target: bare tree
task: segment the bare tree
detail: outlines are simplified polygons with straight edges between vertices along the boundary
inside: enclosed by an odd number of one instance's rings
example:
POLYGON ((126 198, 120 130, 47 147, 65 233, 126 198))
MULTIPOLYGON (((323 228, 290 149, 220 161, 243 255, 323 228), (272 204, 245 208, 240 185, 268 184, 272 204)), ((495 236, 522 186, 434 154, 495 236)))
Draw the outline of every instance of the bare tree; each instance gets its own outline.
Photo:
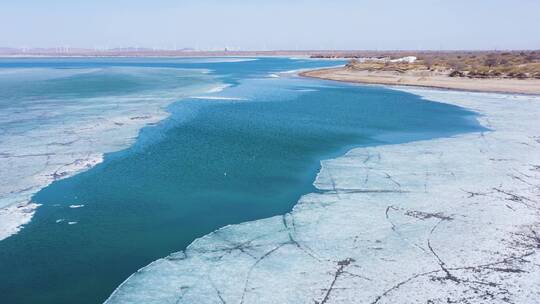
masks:
POLYGON ((484 64, 490 68, 491 68, 496 65, 497 65, 498 61, 496 56, 490 54, 484 61, 484 64))
POLYGON ((432 57, 425 57, 423 58, 422 59, 422 60, 425 66, 430 70, 431 70, 435 62, 434 58, 432 57))
POLYGON ((462 60, 456 59, 457 60, 452 60, 448 62, 448 64, 451 69, 455 71, 462 71, 465 67, 466 66, 464 62, 462 60))

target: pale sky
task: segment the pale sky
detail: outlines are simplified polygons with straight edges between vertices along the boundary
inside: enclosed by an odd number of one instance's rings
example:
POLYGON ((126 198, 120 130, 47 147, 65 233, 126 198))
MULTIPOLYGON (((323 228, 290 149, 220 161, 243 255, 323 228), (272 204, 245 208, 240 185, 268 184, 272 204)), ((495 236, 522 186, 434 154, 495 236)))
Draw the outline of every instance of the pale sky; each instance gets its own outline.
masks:
POLYGON ((165 48, 178 48, 189 47, 207 49, 227 47, 247 50, 304 49, 487 49, 540 49, 540 0, 418 0, 402 1, 378 0, 311 0, 275 0, 271 1, 247 0, 201 0, 195 1, 161 0, 0 0, 0 46, 23 47, 53 47, 57 46, 110 48, 131 46, 165 48))

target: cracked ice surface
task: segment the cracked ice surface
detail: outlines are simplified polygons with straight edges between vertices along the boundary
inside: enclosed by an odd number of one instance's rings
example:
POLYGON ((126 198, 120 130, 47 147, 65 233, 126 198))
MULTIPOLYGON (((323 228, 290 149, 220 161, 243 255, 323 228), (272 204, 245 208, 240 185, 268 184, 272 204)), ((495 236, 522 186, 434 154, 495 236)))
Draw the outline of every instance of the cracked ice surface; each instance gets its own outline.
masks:
POLYGON ((340 158, 325 161, 314 184, 323 192, 304 195, 290 214, 226 227, 193 242, 187 250, 156 261, 132 275, 108 299, 108 304, 125 303, 540 303, 540 136, 540 97, 457 92, 417 89, 404 89, 428 99, 450 103, 476 110, 481 114, 480 122, 493 131, 412 143, 355 149, 340 158))
POLYGON ((31 196, 53 181, 71 176, 102 162, 102 154, 123 149, 133 142, 143 126, 157 122, 168 116, 165 107, 172 102, 190 94, 201 94, 222 86, 213 77, 206 75, 206 71, 158 68, 98 68, 76 69, 32 68, 0 69, 0 89, 7 89, 0 102, 0 136, 0 240, 18 232, 22 226, 30 221, 37 205, 30 202, 31 196), (92 80, 84 84, 84 89, 77 87, 71 88, 69 82, 61 86, 62 94, 33 93, 27 86, 37 81, 50 81, 49 85, 53 92, 59 88, 52 80, 72 79, 77 76, 94 74, 98 77, 115 80, 134 77, 142 82, 165 79, 170 82, 169 87, 163 87, 159 90, 144 90, 133 93, 118 93, 84 96, 75 95, 80 91, 92 90, 92 80), (10 88, 17 86, 15 93, 9 93, 10 88))

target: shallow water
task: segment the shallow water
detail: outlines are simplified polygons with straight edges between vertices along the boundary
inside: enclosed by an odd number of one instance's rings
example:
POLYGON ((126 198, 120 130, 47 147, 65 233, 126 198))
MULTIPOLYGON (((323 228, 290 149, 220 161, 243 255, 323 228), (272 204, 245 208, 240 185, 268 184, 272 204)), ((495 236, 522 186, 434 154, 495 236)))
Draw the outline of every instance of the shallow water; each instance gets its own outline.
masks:
MULTIPOLYGON (((18 234, 0 242, 0 296, 5 303, 98 303, 104 300, 127 276, 154 260, 184 248, 195 239, 226 225, 267 217, 289 211, 302 194, 315 191, 312 183, 319 168, 319 160, 338 156, 354 146, 395 143, 445 136, 480 130, 471 112, 453 106, 425 101, 414 95, 379 87, 357 86, 287 77, 273 78, 268 76, 276 72, 337 63, 277 58, 263 58, 253 61, 186 60, 126 59, 0 61, 0 65, 12 68, 74 67, 141 70, 161 68, 167 76, 170 68, 197 69, 193 75, 206 75, 200 69, 212 70, 207 81, 215 85, 218 81, 232 86, 205 99, 203 94, 197 93, 169 106, 170 116, 161 122, 143 129, 132 147, 105 155, 104 162, 85 172, 53 183, 36 194, 32 200, 42 204, 31 223, 18 234)), ((78 94, 87 89, 87 80, 73 87, 59 86, 58 94, 78 94)), ((106 80, 103 89, 98 95, 109 96, 117 87, 106 80)), ((143 83, 154 94, 172 89, 167 87, 154 90, 151 84, 143 83)), ((163 76, 156 75, 156 83, 163 76)))
POLYGON ((59 68, 53 63, 49 66, 36 67, 4 68, 0 60, 0 151, 2 178, 0 182, 0 207, 10 204, 27 201, 31 195, 55 178, 64 176, 78 168, 99 160, 102 153, 116 151, 128 146, 137 135, 139 129, 147 123, 159 121, 167 115, 163 108, 175 100, 196 93, 203 93, 220 85, 220 81, 203 70, 174 69, 162 67, 85 66, 81 65, 59 68))

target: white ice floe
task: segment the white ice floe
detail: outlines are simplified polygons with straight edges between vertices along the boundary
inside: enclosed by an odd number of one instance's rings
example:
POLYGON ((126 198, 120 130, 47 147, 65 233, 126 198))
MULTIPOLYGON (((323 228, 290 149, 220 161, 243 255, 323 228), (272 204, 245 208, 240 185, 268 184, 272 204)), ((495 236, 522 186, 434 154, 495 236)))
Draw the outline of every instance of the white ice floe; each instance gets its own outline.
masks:
POLYGON ((229 84, 221 84, 214 87, 206 92, 207 93, 211 94, 212 93, 216 93, 220 92, 229 87, 231 87, 231 85, 229 84))
POLYGON ((319 90, 314 89, 297 89, 294 91, 303 92, 315 92, 319 90))
POLYGON ((7 237, 20 231, 21 227, 26 224, 30 221, 35 210, 39 205, 34 203, 23 202, 18 204, 12 204, 4 208, 0 208, 0 240, 7 238, 7 237))
MULTIPOLYGON (((76 86, 73 93, 68 86, 61 89, 68 93, 48 96, 16 96, 8 103, 0 104, 0 173, 0 241, 20 230, 21 226, 29 222, 37 205, 30 202, 31 197, 41 189, 56 180, 62 179, 91 168, 102 161, 103 154, 120 150, 132 144, 136 138, 140 129, 149 124, 153 124, 169 116, 165 109, 170 103, 194 94, 201 94, 222 91, 225 87, 212 76, 204 74, 204 70, 188 70, 164 68, 124 68, 103 69, 25 69, 1 70, 7 77, 0 76, 0 87, 10 89, 14 83, 21 88, 38 80, 50 80, 96 73, 102 73, 95 77, 123 77, 129 79, 149 79, 156 82, 166 79, 175 85, 156 90, 151 89, 133 93, 80 96, 76 86)), ((13 90, 13 95, 26 93, 13 90)), ((54 85, 51 90, 59 90, 54 85)))
POLYGON ((248 99, 240 97, 235 97, 217 96, 193 96, 192 99, 196 99, 213 100, 230 100, 243 101, 247 101, 248 99))
POLYGON ((291 212, 285 215, 225 227, 193 242, 185 252, 179 252, 154 262, 130 276, 108 299, 107 303, 417 303, 537 303, 540 296, 540 123, 540 97, 471 93, 416 89, 405 89, 428 99, 458 105, 480 112, 479 120, 489 131, 411 143, 354 149, 338 159, 325 160, 314 184, 321 192, 304 195, 291 212))

